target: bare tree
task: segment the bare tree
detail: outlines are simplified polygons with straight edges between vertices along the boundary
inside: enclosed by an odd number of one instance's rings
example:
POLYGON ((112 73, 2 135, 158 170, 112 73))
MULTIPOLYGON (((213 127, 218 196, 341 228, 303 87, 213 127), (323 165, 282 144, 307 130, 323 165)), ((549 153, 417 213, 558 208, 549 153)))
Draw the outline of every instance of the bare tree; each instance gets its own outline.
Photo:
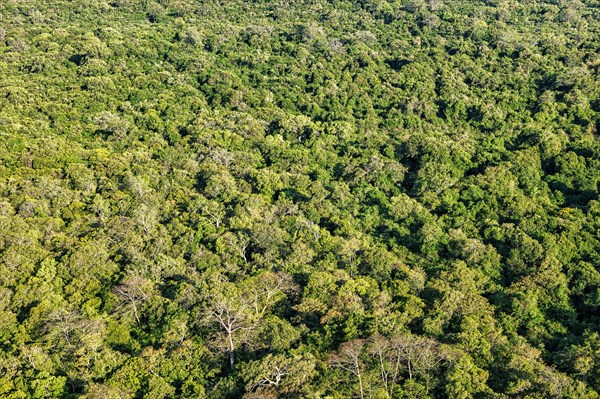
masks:
POLYGON ((439 343, 431 338, 409 335, 404 335, 395 337, 390 340, 390 347, 405 364, 409 379, 413 379, 415 373, 424 373, 429 376, 430 371, 434 369, 444 358, 439 348, 439 343))
POLYGON ((290 276, 284 273, 274 273, 268 272, 235 284, 227 281, 221 276, 216 276, 208 282, 210 291, 205 297, 205 303, 201 323, 207 326, 218 327, 218 336, 229 357, 229 363, 232 368, 235 364, 235 351, 241 345, 250 345, 253 341, 253 331, 265 316, 270 308, 287 294, 293 292, 295 288, 290 276))
POLYGON ((199 204, 199 209, 202 213, 206 215, 212 219, 217 229, 219 228, 225 216, 225 208, 221 203, 213 201, 206 200, 202 200, 199 204))
POLYGON ((330 363, 335 367, 339 368, 347 372, 356 377, 359 385, 360 397, 362 399, 365 397, 363 381, 364 365, 361 359, 362 350, 365 345, 365 341, 360 339, 356 339, 343 343, 340 347, 338 353, 333 355, 330 359, 330 363))
POLYGON ((298 393, 305 389, 307 381, 315 374, 315 364, 313 356, 295 356, 291 357, 281 354, 268 354, 264 358, 247 363, 242 370, 242 375, 247 383, 247 391, 253 391, 265 393, 276 391, 280 394, 298 393))
POLYGON ((272 273, 270 271, 249 279, 244 282, 244 291, 257 317, 264 317, 268 309, 277 302, 285 297, 286 294, 294 292, 297 288, 290 275, 282 272, 272 273))
POLYGON ((133 211, 133 216, 135 220, 143 229, 146 235, 149 235, 158 223, 158 210, 154 207, 146 204, 142 204, 133 211))
POLYGON ((436 369, 439 365, 446 357, 439 344, 436 340, 430 338, 417 336, 410 334, 406 334, 391 338, 391 339, 380 336, 376 336, 370 340, 368 351, 369 355, 378 361, 379 369, 379 373, 382 384, 390 396, 393 397, 395 387, 398 383, 403 373, 406 372, 409 380, 414 379, 418 374, 428 380, 432 371, 436 369))
POLYGON ((388 393, 390 397, 393 397, 394 390, 399 378, 401 363, 401 359, 397 352, 392 351, 391 348, 390 342, 387 338, 380 336, 376 336, 371 341, 369 347, 369 354, 378 361, 380 378, 384 388, 388 393))
POLYGON ((229 358, 230 365, 233 369, 235 362, 235 351, 240 342, 244 342, 248 334, 254 327, 255 321, 252 317, 250 302, 242 296, 237 288, 234 284, 223 281, 218 281, 218 287, 214 288, 214 293, 207 296, 207 302, 204 314, 203 322, 204 324, 217 326, 225 344, 229 358))
POLYGON ((139 327, 141 324, 139 314, 139 309, 141 305, 149 299, 153 292, 154 287, 152 282, 142 277, 135 275, 133 275, 126 278, 122 283, 115 287, 113 291, 119 300, 119 307, 122 312, 127 313, 132 312, 139 327))
POLYGON ((284 377, 289 374, 289 369, 287 364, 282 364, 280 365, 273 365, 272 369, 266 374, 265 374, 257 381, 251 386, 251 390, 257 387, 269 386, 273 386, 277 387, 281 384, 284 377))
POLYGON ((78 311, 64 308, 60 308, 50 313, 45 327, 47 334, 47 338, 64 343, 69 348, 74 348, 75 344, 75 336, 77 331, 78 325, 82 319, 81 315, 78 311))
POLYGON ((233 234, 231 233, 227 233, 222 236, 224 243, 236 253, 247 263, 247 250, 250 244, 250 240, 248 236, 244 233, 233 234))

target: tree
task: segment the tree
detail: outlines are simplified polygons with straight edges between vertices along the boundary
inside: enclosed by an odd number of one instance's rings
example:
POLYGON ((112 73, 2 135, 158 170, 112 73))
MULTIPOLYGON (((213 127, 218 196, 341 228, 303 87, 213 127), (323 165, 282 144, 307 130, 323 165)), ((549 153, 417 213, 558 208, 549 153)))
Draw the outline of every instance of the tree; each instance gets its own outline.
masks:
POLYGON ((252 312, 252 303, 236 285, 225 280, 221 277, 215 276, 212 282, 214 284, 210 292, 205 294, 204 301, 205 301, 204 308, 201 314, 201 323, 205 325, 217 327, 217 346, 224 346, 229 359, 229 364, 232 369, 235 364, 235 351, 239 346, 247 341, 250 333, 255 327, 256 319, 252 312))
POLYGON ((154 293, 154 284, 149 280, 137 275, 132 275, 125 278, 120 284, 115 287, 113 291, 118 300, 118 311, 123 314, 133 313, 137 325, 141 327, 140 312, 143 304, 149 300, 154 293))
POLYGON ((301 394, 307 391, 306 386, 315 374, 316 370, 315 359, 308 355, 296 355, 292 357, 279 354, 269 354, 262 359, 249 362, 243 366, 243 374, 247 391, 274 391, 282 395, 301 394))
POLYGON ((364 346, 365 346, 365 341, 360 339, 355 339, 341 344, 339 350, 329 358, 329 362, 333 367, 338 368, 357 379, 359 390, 359 395, 361 399, 365 398, 364 374, 365 370, 365 366, 361 358, 364 346))
POLYGON ((249 278, 242 283, 241 288, 248 299, 255 313, 255 317, 260 318, 265 317, 267 311, 277 303, 285 298, 290 294, 297 294, 298 288, 294 283, 291 275, 281 272, 264 272, 249 278))

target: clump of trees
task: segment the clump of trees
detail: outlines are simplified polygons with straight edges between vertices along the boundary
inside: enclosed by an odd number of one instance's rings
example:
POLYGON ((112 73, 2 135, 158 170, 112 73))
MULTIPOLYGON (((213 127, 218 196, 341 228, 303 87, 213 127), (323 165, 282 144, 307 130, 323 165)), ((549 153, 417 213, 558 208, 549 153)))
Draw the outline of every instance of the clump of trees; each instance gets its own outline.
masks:
POLYGON ((225 2, 178 0, 55 1, 51 2, 0 2, 0 377, 0 396, 8 398, 234 398, 320 398, 595 398, 599 396, 600 180, 600 89, 598 84, 600 9, 597 1, 569 2, 445 1, 225 2))

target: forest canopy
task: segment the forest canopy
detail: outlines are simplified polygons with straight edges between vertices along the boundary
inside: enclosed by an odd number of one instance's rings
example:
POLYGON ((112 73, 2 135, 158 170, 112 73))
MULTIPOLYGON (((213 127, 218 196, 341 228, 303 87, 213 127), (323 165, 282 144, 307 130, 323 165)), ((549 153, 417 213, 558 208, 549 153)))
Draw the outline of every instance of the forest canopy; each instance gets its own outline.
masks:
POLYGON ((600 36, 600 0, 341 0, 267 1, 219 0, 8 0, 0 2, 0 398, 379 398, 600 398, 600 391, 600 36))

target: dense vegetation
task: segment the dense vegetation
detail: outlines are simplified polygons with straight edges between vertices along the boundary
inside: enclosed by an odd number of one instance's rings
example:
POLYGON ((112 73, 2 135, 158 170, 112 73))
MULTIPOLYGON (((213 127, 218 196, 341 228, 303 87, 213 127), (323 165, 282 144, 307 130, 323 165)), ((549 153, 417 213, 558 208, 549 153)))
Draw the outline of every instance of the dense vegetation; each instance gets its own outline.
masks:
POLYGON ((8 0, 0 2, 0 397, 7 398, 599 398, 600 388, 600 147, 600 2, 596 0, 485 0, 308 0, 304 1, 180 0, 8 0))

